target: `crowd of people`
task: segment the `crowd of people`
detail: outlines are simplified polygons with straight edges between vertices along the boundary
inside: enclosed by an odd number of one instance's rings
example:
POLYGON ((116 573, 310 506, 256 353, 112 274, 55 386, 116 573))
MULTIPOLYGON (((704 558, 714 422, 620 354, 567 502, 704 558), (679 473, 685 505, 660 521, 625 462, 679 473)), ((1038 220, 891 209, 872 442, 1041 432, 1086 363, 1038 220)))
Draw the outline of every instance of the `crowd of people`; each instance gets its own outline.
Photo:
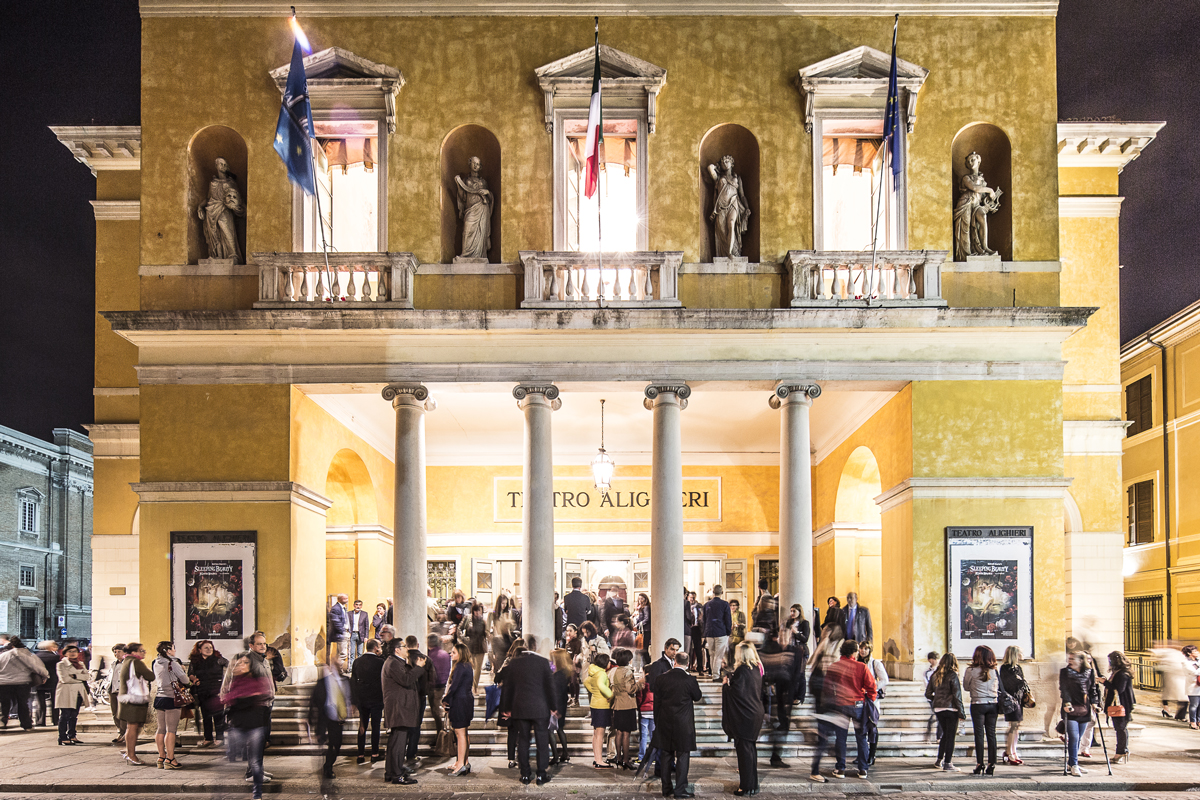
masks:
MULTIPOLYGON (((689 758, 696 745, 695 704, 703 699, 699 679, 721 684, 721 726, 737 754, 740 797, 758 793, 758 746, 765 726, 771 766, 781 768, 794 707, 811 697, 818 735, 809 775, 813 782, 827 781, 820 764, 832 756, 834 779, 847 776, 847 741, 852 730, 856 744, 855 774, 866 779, 875 761, 887 670, 874 655, 871 615, 852 592, 845 600, 829 597, 824 616, 795 604, 783 615, 765 581, 747 612, 714 585, 703 602, 684 588, 684 637, 668 639, 661 653, 650 654, 651 606, 648 595, 639 593, 631 610, 616 586, 599 596, 584 592, 578 577, 564 598, 555 597, 555 632, 549 660, 541 656, 534 636, 522 635, 520 602, 501 592, 490 610, 458 591, 444 607, 429 595, 429 634, 424 640, 396 637, 390 599, 368 616, 361 602, 339 594, 329 613, 329 658, 310 696, 308 722, 312 737, 324 747, 322 780, 333 779, 347 719, 357 713, 357 764, 384 762, 384 780, 404 786, 417 783, 419 730, 427 708, 433 713, 439 755, 453 757, 452 778, 471 773, 469 733, 480 694, 486 694, 485 713, 507 731, 508 767, 518 769, 522 784, 550 782, 549 766, 569 763, 565 721, 587 692, 593 770, 655 770, 665 797, 689 798, 689 758), (481 692, 480 674, 491 671, 493 680, 481 692)), ((16 636, 0 636, 0 715, 5 726, 14 712, 26 731, 50 718, 58 728, 60 746, 77 745, 78 710, 95 704, 95 682, 105 680, 123 759, 132 766, 150 765, 137 755, 138 735, 154 713, 157 769, 182 769, 175 746, 181 719, 194 718, 200 748, 223 746, 228 761, 243 761, 256 798, 271 777, 263 767, 277 685, 289 676, 282 658, 261 631, 245 638, 243 650, 227 660, 209 640, 197 642, 184 661, 170 641, 159 642, 148 665, 142 643, 116 644, 108 668, 90 669, 91 654, 77 642, 41 642, 34 653, 16 636)), ((960 725, 969 718, 974 735, 975 775, 994 776, 998 762, 1019 767, 1019 731, 1026 710, 1037 706, 1018 648, 1010 645, 999 661, 991 647, 980 645, 965 666, 951 653, 930 652, 924 678, 931 716, 926 735, 939 743, 934 769, 958 773, 953 754, 960 725), (1007 725, 1003 753, 998 753, 997 724, 1002 716, 1007 725)), ((1047 702, 1047 724, 1057 719, 1068 774, 1082 776, 1097 726, 1107 719, 1115 733, 1115 760, 1128 760, 1128 723, 1135 707, 1133 666, 1121 651, 1110 652, 1102 670, 1086 645, 1069 638, 1056 701, 1047 702)), ((1200 710, 1200 651, 1190 645, 1161 660, 1165 682, 1182 675, 1181 685, 1163 689, 1163 714, 1197 727, 1200 710)))

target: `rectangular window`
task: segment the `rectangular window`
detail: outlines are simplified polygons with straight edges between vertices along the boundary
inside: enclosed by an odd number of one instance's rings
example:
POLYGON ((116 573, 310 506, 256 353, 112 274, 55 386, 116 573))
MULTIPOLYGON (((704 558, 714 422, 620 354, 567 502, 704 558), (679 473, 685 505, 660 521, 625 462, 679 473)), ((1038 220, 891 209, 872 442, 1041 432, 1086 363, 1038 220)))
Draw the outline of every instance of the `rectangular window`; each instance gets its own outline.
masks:
POLYGON ((36 641, 38 637, 37 632, 37 607, 22 607, 20 610, 20 635, 22 639, 31 642, 36 641))
POLYGON ((1154 504, 1154 480, 1147 480, 1130 485, 1127 490, 1128 532, 1128 544, 1133 545, 1148 543, 1154 541, 1154 516, 1153 512, 1154 504))
POLYGON ((444 601, 450 600, 457 587, 457 565, 456 561, 436 560, 427 560, 427 581, 429 586, 433 591, 434 598, 444 601))
POLYGON ((1130 652, 1147 652, 1154 646, 1154 642, 1163 638, 1163 596, 1125 598, 1125 651, 1130 652))
POLYGON ((302 248, 306 252, 322 252, 322 235, 331 252, 376 252, 380 250, 380 200, 384 169, 380 161, 378 121, 314 121, 319 146, 314 149, 314 156, 318 197, 303 196, 302 248))
POLYGON ((22 498, 20 502, 20 531, 23 533, 31 533, 36 534, 38 531, 38 517, 39 505, 35 500, 22 498))
POLYGON ((20 565, 19 570, 19 588, 24 589, 36 589, 36 578, 35 567, 28 565, 20 565))
POLYGON ((1153 424, 1152 375, 1147 375, 1142 378, 1128 385, 1125 390, 1126 408, 1126 420, 1134 423, 1127 428, 1127 436, 1132 436, 1150 429, 1153 424))
MULTIPOLYGON (((779 588, 779 564, 778 560, 769 560, 763 559, 758 562, 759 581, 766 579, 768 583, 768 591, 773 595, 777 593, 779 588)), ((755 592, 755 600, 757 600, 757 583, 754 588, 755 592)), ((806 619, 809 615, 806 611, 806 619)))
POLYGON ((585 196, 587 118, 567 118, 562 121, 562 129, 565 133, 565 187, 564 208, 565 234, 562 248, 569 251, 604 252, 636 251, 645 247, 641 243, 644 238, 645 176, 639 174, 639 139, 642 123, 638 118, 605 118, 603 122, 603 135, 600 145, 600 170, 597 191, 590 199, 585 196))
POLYGON ((844 251, 871 251, 873 243, 880 250, 900 249, 898 203, 890 166, 884 164, 882 144, 883 119, 847 119, 835 118, 821 120, 822 166, 820 180, 821 226, 821 250, 844 251))

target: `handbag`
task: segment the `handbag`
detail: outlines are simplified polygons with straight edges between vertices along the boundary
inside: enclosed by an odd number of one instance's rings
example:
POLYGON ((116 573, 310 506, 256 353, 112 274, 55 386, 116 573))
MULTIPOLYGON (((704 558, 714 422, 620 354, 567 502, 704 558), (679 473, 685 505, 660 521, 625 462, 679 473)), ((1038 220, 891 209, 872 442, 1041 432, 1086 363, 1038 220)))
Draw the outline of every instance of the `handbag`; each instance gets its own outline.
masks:
POLYGON ((1001 713, 1006 715, 1016 713, 1020 707, 1013 695, 1004 690, 1003 685, 998 685, 998 702, 1001 713))
POLYGON ((1023 692, 1021 698, 1021 705, 1025 708, 1036 708, 1036 701, 1032 691, 1027 682, 1023 682, 1023 692))
POLYGON ((457 743, 449 722, 448 718, 444 718, 443 723, 443 727, 437 734, 434 746, 434 751, 436 755, 444 757, 455 756, 457 752, 457 743))
POLYGON ((150 687, 148 681, 136 675, 131 673, 126 683, 126 692, 118 694, 118 702, 123 704, 132 705, 149 705, 150 701, 150 687))
POLYGON ((175 708, 180 709, 186 708, 194 705, 194 699, 189 689, 177 681, 173 681, 172 686, 174 697, 174 704, 175 708))
POLYGON ((1106 707, 1106 715, 1109 717, 1122 717, 1126 716, 1126 708, 1122 705, 1114 705, 1106 707))

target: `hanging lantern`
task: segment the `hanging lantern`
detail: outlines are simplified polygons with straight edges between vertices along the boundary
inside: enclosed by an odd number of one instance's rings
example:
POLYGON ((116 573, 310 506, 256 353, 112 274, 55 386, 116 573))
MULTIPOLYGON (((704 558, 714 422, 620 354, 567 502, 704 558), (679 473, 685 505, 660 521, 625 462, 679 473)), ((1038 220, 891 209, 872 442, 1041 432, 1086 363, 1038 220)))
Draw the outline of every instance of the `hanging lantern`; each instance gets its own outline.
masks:
POLYGON ((607 494, 611 487, 611 483, 615 468, 615 462, 606 452, 604 446, 604 405, 605 401, 601 398, 601 443, 597 454, 591 462, 595 488, 603 494, 607 494))

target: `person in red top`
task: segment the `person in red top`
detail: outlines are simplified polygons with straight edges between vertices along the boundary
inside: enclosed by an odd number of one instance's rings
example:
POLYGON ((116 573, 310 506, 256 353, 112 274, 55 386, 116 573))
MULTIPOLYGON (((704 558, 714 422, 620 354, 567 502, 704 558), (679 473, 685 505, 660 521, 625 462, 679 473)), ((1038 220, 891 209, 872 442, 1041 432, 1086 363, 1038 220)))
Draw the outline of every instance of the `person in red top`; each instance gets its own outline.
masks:
POLYGON ((822 756, 828 747, 830 738, 834 737, 836 765, 832 777, 845 778, 846 750, 848 729, 853 723, 856 743, 856 765, 859 779, 867 777, 869 751, 864 720, 866 712, 866 701, 874 701, 878 695, 876 681, 867 666, 856 659, 859 643, 846 639, 839 649, 840 658, 825 673, 820 707, 818 711, 818 738, 809 779, 815 782, 826 782, 819 769, 822 756))

